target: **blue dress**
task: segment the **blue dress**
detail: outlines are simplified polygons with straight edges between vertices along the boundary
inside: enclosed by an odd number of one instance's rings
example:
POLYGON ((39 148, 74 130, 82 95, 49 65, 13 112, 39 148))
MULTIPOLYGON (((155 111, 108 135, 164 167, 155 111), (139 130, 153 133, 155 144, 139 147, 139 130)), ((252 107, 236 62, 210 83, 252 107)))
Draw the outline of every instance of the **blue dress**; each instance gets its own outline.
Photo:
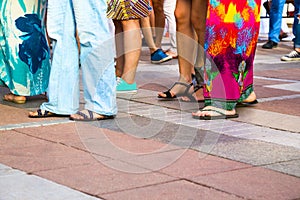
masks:
POLYGON ((49 58, 50 54, 45 32, 44 19, 47 0, 1 0, 0 7, 1 14, 0 19, 0 85, 6 85, 14 95, 30 96, 44 93, 47 90, 50 71, 50 62, 49 58))

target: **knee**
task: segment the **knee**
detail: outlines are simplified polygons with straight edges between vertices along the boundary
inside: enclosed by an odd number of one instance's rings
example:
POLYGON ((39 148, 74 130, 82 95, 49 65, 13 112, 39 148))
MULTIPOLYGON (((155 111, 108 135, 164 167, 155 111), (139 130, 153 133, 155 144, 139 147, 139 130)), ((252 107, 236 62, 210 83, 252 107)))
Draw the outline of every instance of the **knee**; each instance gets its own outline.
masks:
POLYGON ((176 20, 176 22, 178 25, 186 23, 187 21, 186 13, 181 9, 176 8, 175 12, 174 13, 176 20))

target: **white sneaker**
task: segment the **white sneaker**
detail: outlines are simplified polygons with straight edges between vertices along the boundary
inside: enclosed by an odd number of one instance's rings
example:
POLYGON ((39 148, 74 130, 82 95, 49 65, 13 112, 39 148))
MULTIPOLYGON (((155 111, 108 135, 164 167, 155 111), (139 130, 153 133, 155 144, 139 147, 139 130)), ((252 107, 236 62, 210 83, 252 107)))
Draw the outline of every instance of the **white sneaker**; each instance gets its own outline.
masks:
POLYGON ((282 57, 281 58, 282 61, 300 61, 300 53, 295 50, 294 50, 289 53, 290 54, 285 55, 282 57))

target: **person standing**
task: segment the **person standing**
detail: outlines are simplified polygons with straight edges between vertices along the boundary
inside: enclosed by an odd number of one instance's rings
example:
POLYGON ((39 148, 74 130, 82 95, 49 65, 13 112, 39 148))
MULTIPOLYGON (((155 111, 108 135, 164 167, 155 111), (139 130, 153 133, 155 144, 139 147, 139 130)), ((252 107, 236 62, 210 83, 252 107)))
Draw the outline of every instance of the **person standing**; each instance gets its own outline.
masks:
POLYGON ((141 47, 142 43, 140 25, 140 19, 149 16, 149 1, 147 0, 126 1, 122 0, 111 0, 108 2, 107 17, 112 19, 114 23, 115 27, 115 32, 116 52, 117 56, 116 61, 117 91, 117 93, 137 93, 137 86, 135 81, 135 77, 141 51, 141 47))
POLYGON ((1 13, 0 20, 0 36, 1 40, 0 45, 0 85, 3 85, 9 88, 10 92, 9 94, 4 95, 3 100, 20 104, 26 103, 26 96, 32 96, 45 93, 48 86, 48 82, 50 70, 49 50, 44 23, 44 16, 46 9, 46 0, 22 0, 12 3, 8 0, 2 0, 0 4, 0 9, 1 13))
MULTIPOLYGON (((171 100, 181 96, 184 101, 203 101, 202 91, 199 86, 193 78, 195 73, 195 69, 201 69, 204 65, 205 60, 204 51, 203 47, 205 43, 205 39, 207 8, 207 0, 177 0, 175 12, 177 33, 176 34, 177 42, 177 46, 179 69, 180 76, 178 81, 167 91, 158 93, 158 98, 161 100, 171 100), (199 93, 194 95, 193 94, 199 90, 199 93)), ((196 77, 200 79, 198 82, 201 83, 201 77, 196 77)))
POLYGON ((70 0, 48 0, 47 28, 49 36, 54 44, 48 95, 48 102, 43 103, 37 111, 29 112, 29 117, 37 118, 42 117, 49 117, 57 115, 70 115, 70 120, 87 121, 109 119, 113 118, 117 114, 116 95, 116 84, 114 64, 113 40, 109 30, 108 23, 106 16, 107 5, 105 0, 70 0), (85 102, 85 109, 79 112, 79 99, 80 95, 79 86, 79 59, 81 65, 82 75, 82 79, 84 90, 83 94, 85 102), (80 46, 80 55, 75 35, 77 29, 80 46))
POLYGON ((207 120, 233 118, 239 117, 235 109, 237 103, 255 104, 257 102, 253 86, 253 73, 254 59, 259 31, 260 21, 260 10, 261 0, 250 1, 246 0, 221 0, 217 3, 213 0, 209 0, 207 21, 206 26, 206 34, 205 49, 207 56, 205 65, 203 69, 205 107, 198 111, 191 114, 195 119, 207 120))
POLYGON ((300 4, 300 0, 294 0, 294 4, 295 8, 294 13, 293 33, 295 37, 293 40, 294 44, 294 50, 289 53, 290 54, 285 55, 280 59, 283 61, 300 61, 300 19, 300 9, 299 11, 300 4))
POLYGON ((285 0, 272 0, 271 4, 270 13, 269 27, 268 40, 263 46, 262 44, 262 48, 266 49, 270 49, 275 48, 277 47, 280 40, 281 27, 282 23, 282 15, 283 9, 285 2, 285 0))

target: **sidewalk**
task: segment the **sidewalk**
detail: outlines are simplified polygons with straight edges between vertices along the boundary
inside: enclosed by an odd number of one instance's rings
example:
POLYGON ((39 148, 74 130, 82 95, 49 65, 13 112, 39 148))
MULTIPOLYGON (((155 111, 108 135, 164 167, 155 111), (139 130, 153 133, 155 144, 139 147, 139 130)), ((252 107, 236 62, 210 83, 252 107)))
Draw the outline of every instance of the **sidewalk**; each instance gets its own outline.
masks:
MULTIPOLYGON (((300 199, 300 62, 285 63, 280 61, 280 57, 292 49, 292 42, 281 42, 278 48, 271 50, 265 50, 260 47, 264 41, 259 41, 255 63, 255 91, 258 97, 259 105, 237 108, 240 118, 229 120, 203 121, 192 119, 191 112, 204 105, 174 101, 159 101, 156 97, 158 91, 163 91, 174 83, 178 77, 178 65, 176 59, 160 65, 151 65, 149 51, 144 47, 137 74, 138 94, 131 96, 122 95, 118 96, 119 113, 115 119, 88 123, 76 123, 64 118, 31 119, 27 117, 28 111, 36 109, 44 99, 40 97, 31 97, 25 105, 17 105, 0 100, 0 200, 40 200, 49 199, 54 200, 109 199, 160 199, 273 199, 300 199)), ((7 88, 0 87, 0 96, 8 92, 7 88)))

